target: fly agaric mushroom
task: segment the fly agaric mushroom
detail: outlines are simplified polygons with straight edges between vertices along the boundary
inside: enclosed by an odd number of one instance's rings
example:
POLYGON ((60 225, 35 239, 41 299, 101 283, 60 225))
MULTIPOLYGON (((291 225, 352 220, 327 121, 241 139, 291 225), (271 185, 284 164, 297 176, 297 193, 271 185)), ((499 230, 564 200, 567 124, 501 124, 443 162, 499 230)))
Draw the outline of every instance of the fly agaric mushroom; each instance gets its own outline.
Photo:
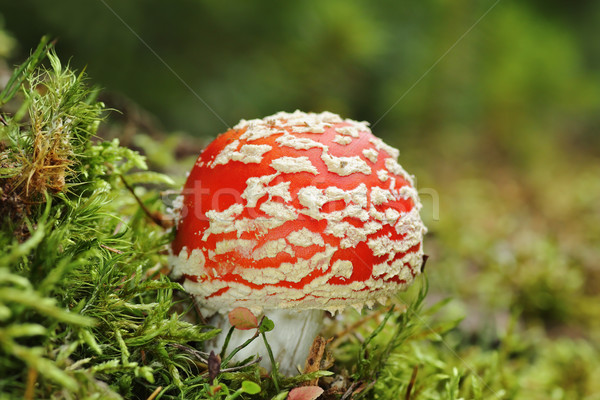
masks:
MULTIPOLYGON (((324 310, 334 313, 350 306, 360 310, 407 288, 420 272, 423 257, 422 240, 426 230, 419 215, 421 205, 412 178, 397 162, 399 151, 372 135, 367 123, 353 121, 328 112, 317 114, 297 111, 293 113, 281 112, 263 119, 243 120, 232 129, 217 137, 200 155, 185 184, 172 251, 172 275, 183 280, 183 287, 195 297, 204 313, 218 315, 216 324, 227 331, 226 313, 237 307, 246 307, 257 315, 264 313, 275 322, 277 335, 270 335, 269 342, 282 373, 291 374, 305 359, 322 322, 324 310)), ((257 347, 238 353, 238 360, 257 353, 265 354, 260 341, 255 341, 257 347)))

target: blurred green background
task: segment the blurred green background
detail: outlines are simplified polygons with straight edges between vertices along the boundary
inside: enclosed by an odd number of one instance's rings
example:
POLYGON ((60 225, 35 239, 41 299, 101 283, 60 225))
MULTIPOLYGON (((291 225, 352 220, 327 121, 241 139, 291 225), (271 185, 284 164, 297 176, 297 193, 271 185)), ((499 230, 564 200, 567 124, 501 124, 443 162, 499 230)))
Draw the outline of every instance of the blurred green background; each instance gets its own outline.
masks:
POLYGON ((401 150, 400 164, 416 175, 425 206, 422 214, 430 230, 426 245, 432 299, 449 296, 454 298, 444 313, 466 318, 448 341, 458 349, 473 345, 491 349, 506 337, 510 318, 516 318, 521 335, 520 362, 511 370, 525 398, 600 399, 600 355, 600 60, 600 1, 512 0, 429 0, 414 2, 345 0, 290 2, 267 0, 244 2, 198 0, 156 1, 0 0, 0 56, 9 67, 23 59, 45 33, 57 38, 57 52, 79 70, 85 68, 93 82, 103 87, 106 104, 123 112, 114 116, 112 136, 125 127, 140 136, 132 143, 145 149, 155 167, 183 177, 189 159, 174 169, 162 146, 176 146, 184 132, 200 145, 240 119, 258 118, 281 110, 332 111, 348 118, 371 121, 374 133, 401 150), (159 141, 146 140, 142 134, 162 137, 159 141))

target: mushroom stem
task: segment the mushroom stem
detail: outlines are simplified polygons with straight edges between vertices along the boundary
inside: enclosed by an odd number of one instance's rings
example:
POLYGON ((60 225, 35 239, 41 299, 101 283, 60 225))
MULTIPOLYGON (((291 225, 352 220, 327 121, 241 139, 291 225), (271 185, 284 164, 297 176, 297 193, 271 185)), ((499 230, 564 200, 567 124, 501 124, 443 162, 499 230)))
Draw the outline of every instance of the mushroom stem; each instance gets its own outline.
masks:
MULTIPOLYGON (((315 309, 299 311, 291 310, 266 310, 265 315, 274 322, 275 327, 273 331, 266 333, 266 338, 273 353, 274 360, 278 365, 278 371, 283 375, 290 376, 302 371, 312 343, 322 327, 324 316, 324 311, 315 309)), ((258 355, 262 357, 260 365, 268 370, 272 369, 270 360, 264 342, 261 338, 257 338, 234 356, 233 361, 239 362, 251 356, 258 355)), ((222 333, 216 338, 214 344, 220 350, 231 326, 226 315, 216 314, 210 321, 213 326, 222 329, 222 333)), ((236 330, 233 333, 227 348, 227 355, 254 335, 254 330, 236 330)))

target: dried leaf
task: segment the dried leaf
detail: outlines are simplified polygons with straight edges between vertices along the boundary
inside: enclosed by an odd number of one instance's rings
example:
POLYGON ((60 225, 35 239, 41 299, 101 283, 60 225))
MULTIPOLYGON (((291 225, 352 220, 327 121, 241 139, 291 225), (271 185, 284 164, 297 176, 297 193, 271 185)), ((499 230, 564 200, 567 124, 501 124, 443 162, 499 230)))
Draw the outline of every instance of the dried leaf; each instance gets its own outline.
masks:
POLYGON ((214 353, 212 350, 208 358, 208 367, 209 381, 211 382, 217 377, 220 372, 221 360, 219 356, 214 353))
POLYGON ((229 321, 231 325, 237 329, 242 330, 247 330, 254 329, 258 327, 258 322, 257 318, 249 309, 242 307, 237 307, 228 314, 229 321))
MULTIPOLYGON (((325 340, 322 336, 317 336, 314 340, 305 363, 304 372, 302 373, 306 374, 314 372, 319 371, 321 367, 321 363, 323 359, 325 352, 326 345, 331 342, 332 339, 325 340)), ((318 378, 311 381, 306 382, 305 385, 309 386, 314 385, 318 385, 318 378)))
POLYGON ((305 386, 301 387, 298 387, 291 390, 288 396, 287 400, 314 400, 318 398, 324 391, 323 389, 318 386, 305 386))

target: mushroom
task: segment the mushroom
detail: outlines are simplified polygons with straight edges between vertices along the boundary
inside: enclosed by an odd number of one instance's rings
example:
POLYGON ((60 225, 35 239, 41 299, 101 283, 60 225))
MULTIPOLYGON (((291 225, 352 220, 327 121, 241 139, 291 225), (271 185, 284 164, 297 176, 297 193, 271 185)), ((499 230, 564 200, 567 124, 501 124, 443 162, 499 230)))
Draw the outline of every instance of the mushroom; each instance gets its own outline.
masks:
MULTIPOLYGON (((226 314, 236 307, 246 307, 256 315, 265 314, 276 323, 274 334, 269 334, 269 342, 282 373, 293 374, 306 358, 311 344, 320 329, 325 311, 335 313, 350 306, 360 311, 365 305, 371 307, 376 301, 382 303, 399 291, 406 289, 420 272, 423 256, 422 240, 426 229, 419 215, 421 205, 412 178, 397 162, 399 152, 372 134, 367 123, 344 119, 333 113, 296 113, 281 112, 263 119, 243 120, 232 129, 217 137, 199 156, 184 186, 171 256, 172 276, 182 279, 184 289, 194 296, 205 315, 215 314, 215 324, 224 329, 219 344, 229 327, 226 314)), ((240 360, 257 353, 265 355, 264 344, 257 340, 237 355, 240 360)), ((240 331, 231 339, 242 343, 247 332, 240 331)), ((268 367, 268 358, 263 356, 263 364, 268 367)))

